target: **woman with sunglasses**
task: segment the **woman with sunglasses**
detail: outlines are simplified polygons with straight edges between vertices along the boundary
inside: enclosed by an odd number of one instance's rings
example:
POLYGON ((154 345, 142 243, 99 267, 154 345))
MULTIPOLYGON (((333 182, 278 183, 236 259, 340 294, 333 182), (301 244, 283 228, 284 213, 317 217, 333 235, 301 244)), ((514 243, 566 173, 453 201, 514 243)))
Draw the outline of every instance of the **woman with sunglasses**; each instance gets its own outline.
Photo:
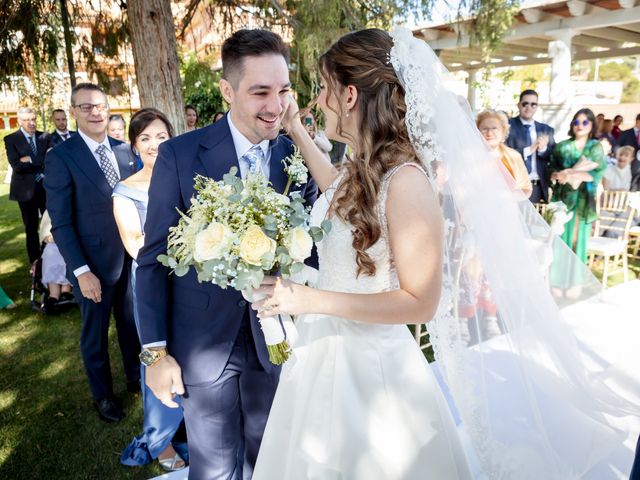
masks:
POLYGON ((573 217, 565 225, 565 229, 561 238, 576 254, 580 261, 586 264, 587 254, 586 246, 588 237, 591 231, 592 223, 596 218, 596 193, 598 185, 607 167, 607 163, 602 146, 596 138, 595 119, 594 113, 589 108, 584 108, 577 111, 572 119, 569 134, 570 138, 557 144, 552 153, 549 168, 551 176, 553 194, 552 201, 562 201, 567 205, 568 211, 573 213, 573 217))

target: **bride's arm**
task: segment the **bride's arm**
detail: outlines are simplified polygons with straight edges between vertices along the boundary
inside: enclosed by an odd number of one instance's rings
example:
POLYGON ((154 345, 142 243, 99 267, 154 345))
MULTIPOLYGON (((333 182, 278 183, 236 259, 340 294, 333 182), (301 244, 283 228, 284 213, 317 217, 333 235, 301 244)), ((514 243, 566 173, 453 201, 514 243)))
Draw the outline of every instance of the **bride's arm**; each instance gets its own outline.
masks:
POLYGON ((386 207, 391 248, 400 286, 399 290, 373 294, 358 294, 334 292, 314 289, 280 279, 269 277, 268 284, 260 289, 273 297, 254 304, 254 308, 260 309, 261 315, 318 313, 374 323, 418 324, 427 322, 434 316, 439 302, 442 278, 443 222, 440 208, 435 194, 427 183, 423 174, 414 168, 403 168, 394 175, 390 184, 386 207))
POLYGON ((327 155, 322 152, 315 143, 300 120, 299 111, 298 107, 294 99, 290 97, 288 109, 283 119, 283 123, 291 138, 298 147, 313 178, 319 188, 323 193, 330 186, 338 175, 338 171, 331 163, 327 155))

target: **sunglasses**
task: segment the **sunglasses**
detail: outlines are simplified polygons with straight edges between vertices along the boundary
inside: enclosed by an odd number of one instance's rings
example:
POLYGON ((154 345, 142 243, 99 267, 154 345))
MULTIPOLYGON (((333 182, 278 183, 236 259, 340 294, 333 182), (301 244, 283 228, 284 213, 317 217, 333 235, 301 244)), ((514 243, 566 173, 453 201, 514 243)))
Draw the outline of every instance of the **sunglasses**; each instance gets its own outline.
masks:
POLYGON ((535 102, 531 102, 523 101, 525 102, 521 102, 521 106, 525 108, 529 106, 533 107, 531 108, 536 108, 538 105, 539 104, 535 102))
POLYGON ((578 126, 581 124, 586 127, 587 126, 591 123, 589 122, 591 121, 587 120, 580 121, 576 119, 572 123, 573 126, 578 126))

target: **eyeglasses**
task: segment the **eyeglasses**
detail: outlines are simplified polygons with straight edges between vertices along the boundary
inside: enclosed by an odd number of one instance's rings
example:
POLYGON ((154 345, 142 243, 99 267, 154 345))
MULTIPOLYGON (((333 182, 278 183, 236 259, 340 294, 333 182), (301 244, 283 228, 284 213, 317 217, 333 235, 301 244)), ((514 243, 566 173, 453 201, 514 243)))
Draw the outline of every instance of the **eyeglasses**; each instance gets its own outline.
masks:
POLYGON ((76 108, 79 108, 81 112, 85 113, 89 113, 93 111, 95 107, 99 112, 103 112, 107 110, 108 110, 108 104, 104 103, 95 104, 87 103, 76 105, 72 105, 76 108))
POLYGON ((536 108, 538 105, 539 104, 535 102, 531 102, 523 101, 525 102, 521 102, 521 106, 525 108, 529 106, 533 107, 531 108, 536 108))
POLYGON ((585 120, 581 121, 576 119, 572 123, 573 126, 578 126, 581 124, 586 127, 587 126, 591 123, 590 122, 589 120, 585 120))
POLYGON ((500 130, 498 127, 483 127, 485 128, 481 128, 480 131, 483 134, 492 133, 496 132, 500 130))

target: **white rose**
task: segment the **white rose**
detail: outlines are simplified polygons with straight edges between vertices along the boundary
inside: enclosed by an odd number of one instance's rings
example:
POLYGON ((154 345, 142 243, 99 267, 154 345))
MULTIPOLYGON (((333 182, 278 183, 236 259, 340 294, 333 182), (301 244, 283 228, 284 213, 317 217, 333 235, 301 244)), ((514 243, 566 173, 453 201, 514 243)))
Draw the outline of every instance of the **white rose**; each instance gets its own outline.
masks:
POLYGON ((197 234, 195 240, 194 259, 199 262, 203 262, 208 260, 221 258, 229 250, 233 240, 233 233, 227 226, 213 221, 208 227, 197 234))
POLYGON ((301 262, 310 256, 313 245, 313 241, 311 237, 303 227, 296 227, 289 232, 286 238, 286 245, 289 251, 289 254, 292 259, 297 262, 301 262))

